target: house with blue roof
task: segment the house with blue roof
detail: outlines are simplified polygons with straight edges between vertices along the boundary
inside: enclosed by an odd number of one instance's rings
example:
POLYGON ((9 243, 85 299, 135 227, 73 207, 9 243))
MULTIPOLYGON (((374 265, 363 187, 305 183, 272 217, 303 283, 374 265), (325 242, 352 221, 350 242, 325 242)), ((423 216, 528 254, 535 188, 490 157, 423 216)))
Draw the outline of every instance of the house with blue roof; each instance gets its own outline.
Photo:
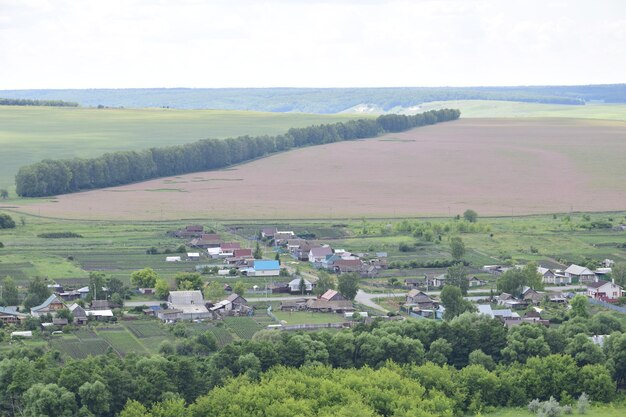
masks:
POLYGON ((280 265, 279 261, 275 260, 255 260, 251 269, 247 274, 249 276, 279 276, 280 272, 280 265))

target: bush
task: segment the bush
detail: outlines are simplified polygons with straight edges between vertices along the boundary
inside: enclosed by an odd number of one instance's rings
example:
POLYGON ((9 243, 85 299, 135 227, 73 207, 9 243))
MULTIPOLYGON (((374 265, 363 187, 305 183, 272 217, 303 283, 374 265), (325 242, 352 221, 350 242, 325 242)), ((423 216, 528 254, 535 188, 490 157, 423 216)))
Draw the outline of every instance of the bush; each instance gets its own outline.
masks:
POLYGON ((565 414, 569 415, 573 414, 573 409, 570 405, 566 405, 562 407, 562 412, 565 414))
POLYGON ((538 417, 559 417, 562 411, 561 407, 558 401, 554 397, 550 397, 549 400, 542 403, 537 413, 538 417))
POLYGON ((79 234, 72 232, 51 232, 49 233, 43 233, 38 235, 38 237, 43 238, 57 239, 58 238, 82 238, 83 236, 79 234))
POLYGON ((13 219, 8 215, 3 213, 0 213, 0 229, 4 229, 15 228, 15 223, 13 219))
POLYGON ((529 403, 527 407, 530 412, 536 414, 538 411, 541 405, 541 401, 540 403, 539 399, 534 399, 529 403))
POLYGON ((399 251, 402 252, 409 252, 415 249, 414 245, 411 245, 404 242, 403 242, 399 244, 399 251))
POLYGON ((577 410, 579 414, 586 414, 587 410, 589 406, 589 399, 586 393, 583 392, 580 396, 577 402, 577 410))

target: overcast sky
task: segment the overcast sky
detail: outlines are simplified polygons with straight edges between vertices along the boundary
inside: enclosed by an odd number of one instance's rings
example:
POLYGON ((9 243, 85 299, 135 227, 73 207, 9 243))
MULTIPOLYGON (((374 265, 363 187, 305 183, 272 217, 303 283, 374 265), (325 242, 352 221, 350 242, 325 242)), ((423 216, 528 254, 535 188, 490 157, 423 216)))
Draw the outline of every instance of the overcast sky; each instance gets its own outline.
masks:
POLYGON ((189 87, 337 87, 589 84, 626 82, 626 0, 415 0, 411 1, 353 0, 306 1, 302 0, 222 0, 0 0, 0 89, 68 88, 189 87))

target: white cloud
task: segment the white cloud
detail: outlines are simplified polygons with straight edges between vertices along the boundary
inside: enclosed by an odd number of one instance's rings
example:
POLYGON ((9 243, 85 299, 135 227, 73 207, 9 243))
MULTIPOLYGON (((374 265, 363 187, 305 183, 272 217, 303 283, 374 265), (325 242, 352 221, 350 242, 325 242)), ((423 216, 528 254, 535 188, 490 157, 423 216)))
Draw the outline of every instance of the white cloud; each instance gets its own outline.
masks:
POLYGON ((626 38, 626 3, 620 0, 578 1, 515 0, 503 2, 494 0, 390 1, 291 1, 285 0, 251 1, 182 1, 118 0, 96 1, 70 0, 0 0, 0 89, 38 88, 145 87, 241 87, 296 86, 318 87, 560 84, 625 82, 626 54, 623 45, 626 38))

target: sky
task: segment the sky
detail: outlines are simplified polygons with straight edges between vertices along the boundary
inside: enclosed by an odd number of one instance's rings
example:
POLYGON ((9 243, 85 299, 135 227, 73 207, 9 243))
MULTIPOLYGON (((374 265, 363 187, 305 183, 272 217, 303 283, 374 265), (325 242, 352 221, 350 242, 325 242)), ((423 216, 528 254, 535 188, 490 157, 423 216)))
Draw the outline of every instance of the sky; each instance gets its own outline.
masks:
POLYGON ((626 0, 309 0, 174 0, 0 0, 0 89, 105 88, 194 87, 350 87, 557 85, 626 83, 626 0))

